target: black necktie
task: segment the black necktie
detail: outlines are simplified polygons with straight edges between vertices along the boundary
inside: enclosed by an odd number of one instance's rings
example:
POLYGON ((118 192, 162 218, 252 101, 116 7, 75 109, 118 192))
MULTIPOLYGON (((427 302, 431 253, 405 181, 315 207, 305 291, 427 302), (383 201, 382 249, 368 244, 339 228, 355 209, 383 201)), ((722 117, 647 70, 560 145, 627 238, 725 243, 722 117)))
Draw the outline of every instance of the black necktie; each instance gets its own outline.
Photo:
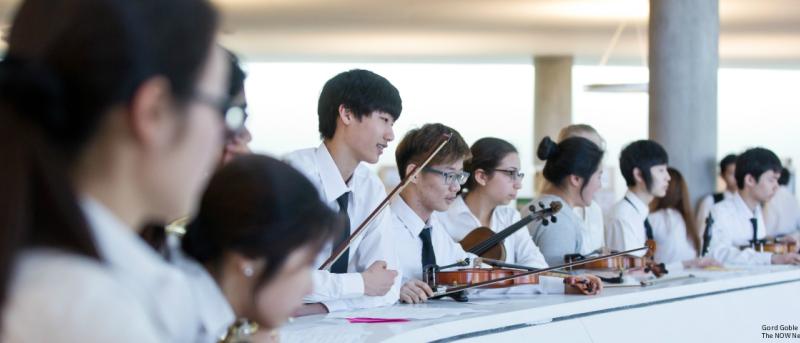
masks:
MULTIPOLYGON (((349 196, 350 192, 346 192, 336 199, 339 206, 339 212, 343 217, 345 221, 345 228, 339 236, 334 239, 333 249, 336 249, 337 246, 348 239, 350 235, 350 219, 347 212, 349 196)), ((333 273, 347 273, 347 270, 349 258, 349 247, 343 253, 332 265, 330 271, 333 273)))
POLYGON ((434 250, 432 245, 431 236, 431 227, 426 227, 420 232, 419 236, 422 241, 422 250, 421 259, 423 270, 424 271, 426 266, 431 265, 436 265, 436 259, 434 250))
POLYGON ((752 244, 755 249, 755 245, 756 247, 758 241, 757 234, 757 219, 755 218, 750 218, 750 221, 752 225, 753 230, 752 243, 752 244))
POLYGON ((649 219, 645 219, 644 224, 647 240, 654 240, 653 230, 650 223, 649 224, 649 219))

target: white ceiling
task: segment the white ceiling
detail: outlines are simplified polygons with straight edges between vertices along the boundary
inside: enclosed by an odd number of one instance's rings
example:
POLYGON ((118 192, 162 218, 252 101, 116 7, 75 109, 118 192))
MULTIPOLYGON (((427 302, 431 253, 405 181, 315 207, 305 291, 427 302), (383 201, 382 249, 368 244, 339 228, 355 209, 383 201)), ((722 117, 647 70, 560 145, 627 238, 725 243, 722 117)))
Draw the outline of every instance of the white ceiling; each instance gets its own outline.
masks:
MULTIPOLYGON (((314 60, 318 61, 349 60, 424 61, 506 61, 528 63, 533 55, 573 54, 579 63, 598 64, 614 33, 623 21, 626 26, 608 63, 641 65, 646 51, 648 0, 213 0, 224 12, 223 44, 253 60, 314 60)), ((720 0, 720 56, 722 65, 740 65, 764 67, 800 67, 800 0, 720 0)), ((5 12, 19 0, 0 0, 0 13, 5 12)))

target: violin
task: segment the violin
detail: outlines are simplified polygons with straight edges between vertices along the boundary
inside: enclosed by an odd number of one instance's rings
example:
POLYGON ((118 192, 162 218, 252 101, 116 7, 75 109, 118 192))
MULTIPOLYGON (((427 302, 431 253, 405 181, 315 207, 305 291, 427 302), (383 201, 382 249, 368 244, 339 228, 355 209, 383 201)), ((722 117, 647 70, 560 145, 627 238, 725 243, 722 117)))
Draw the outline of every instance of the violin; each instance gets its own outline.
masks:
MULTIPOLYGON (((501 266, 495 265, 490 268, 484 268, 480 267, 484 260, 477 257, 474 261, 474 266, 470 268, 462 268, 452 271, 448 271, 434 270, 437 268, 430 268, 426 270, 424 278, 426 283, 435 285, 437 287, 445 286, 452 287, 459 287, 468 285, 481 283, 501 278, 507 278, 505 281, 488 284, 480 288, 505 288, 525 284, 538 284, 539 280, 538 275, 533 275, 521 276, 514 278, 508 278, 526 272, 526 270, 506 268, 501 266)), ((465 265, 469 264, 469 259, 455 263, 458 265, 465 265)), ((438 269, 445 269, 451 266, 446 266, 438 269)))
POLYGON ((745 246, 741 246, 740 249, 751 248, 759 252, 768 252, 778 254, 790 253, 798 251, 798 246, 796 242, 790 242, 782 241, 778 238, 769 238, 757 241, 745 246))
MULTIPOLYGON (((647 252, 642 256, 637 256, 628 254, 624 254, 602 259, 597 259, 591 262, 582 264, 580 269, 596 270, 625 271, 633 269, 644 269, 645 272, 651 272, 657 277, 668 273, 663 263, 655 263, 653 258, 656 247, 655 241, 651 240, 646 240, 647 252)), ((564 257, 566 263, 585 260, 589 257, 579 254, 569 254, 564 257)))
POLYGON ((490 268, 464 268, 453 271, 442 271, 442 269, 470 265, 468 260, 458 262, 454 264, 442 267, 436 266, 426 266, 423 275, 423 279, 434 291, 432 298, 438 298, 444 296, 452 296, 458 301, 467 301, 463 292, 469 289, 478 288, 498 288, 514 286, 522 284, 533 284, 538 283, 538 276, 543 274, 565 269, 575 266, 647 249, 646 247, 630 250, 568 263, 562 265, 539 269, 524 267, 529 270, 496 267, 490 268))
POLYGON ((558 220, 555 214, 559 212, 563 206, 561 202, 557 201, 552 201, 547 208, 542 202, 539 202, 540 210, 536 210, 536 204, 529 205, 530 214, 506 228, 496 233, 490 228, 482 226, 474 229, 462 239, 459 243, 464 250, 478 256, 496 260, 506 260, 506 251, 502 241, 531 222, 542 219, 543 225, 548 225, 550 221, 554 223, 558 220))

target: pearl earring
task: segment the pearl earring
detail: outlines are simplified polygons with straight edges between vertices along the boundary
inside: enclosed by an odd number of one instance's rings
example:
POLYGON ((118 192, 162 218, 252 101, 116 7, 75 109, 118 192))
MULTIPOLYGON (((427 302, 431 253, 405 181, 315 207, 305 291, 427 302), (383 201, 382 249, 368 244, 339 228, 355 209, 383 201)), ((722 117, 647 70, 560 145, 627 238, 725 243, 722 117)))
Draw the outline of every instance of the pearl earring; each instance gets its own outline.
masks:
POLYGON ((254 272, 253 268, 250 266, 244 266, 242 270, 243 274, 248 278, 253 276, 254 272))

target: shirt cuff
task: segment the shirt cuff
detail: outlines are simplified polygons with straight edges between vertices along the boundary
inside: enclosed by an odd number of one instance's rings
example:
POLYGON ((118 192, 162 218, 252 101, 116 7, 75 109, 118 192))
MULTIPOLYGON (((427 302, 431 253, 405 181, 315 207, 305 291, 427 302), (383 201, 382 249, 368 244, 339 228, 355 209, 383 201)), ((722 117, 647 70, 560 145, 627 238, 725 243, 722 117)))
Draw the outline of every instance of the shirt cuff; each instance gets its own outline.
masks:
POLYGON ((684 266, 682 261, 676 261, 678 262, 674 262, 666 264, 665 267, 668 273, 674 274, 675 273, 680 273, 684 271, 684 266))
POLYGON ((772 259, 771 259, 773 254, 768 252, 756 252, 756 258, 757 264, 764 265, 771 265, 772 263, 772 259))
POLYGON ((359 273, 348 273, 344 274, 339 274, 340 278, 341 278, 343 294, 342 298, 348 298, 357 297, 365 295, 364 283, 363 276, 359 273))
POLYGON ((539 278, 542 291, 548 294, 564 294, 566 285, 563 278, 558 277, 546 276, 542 276, 539 278))
POLYGON ((332 300, 330 301, 325 301, 321 302, 327 309, 329 313, 330 313, 347 310, 348 308, 345 302, 341 300, 332 300))

